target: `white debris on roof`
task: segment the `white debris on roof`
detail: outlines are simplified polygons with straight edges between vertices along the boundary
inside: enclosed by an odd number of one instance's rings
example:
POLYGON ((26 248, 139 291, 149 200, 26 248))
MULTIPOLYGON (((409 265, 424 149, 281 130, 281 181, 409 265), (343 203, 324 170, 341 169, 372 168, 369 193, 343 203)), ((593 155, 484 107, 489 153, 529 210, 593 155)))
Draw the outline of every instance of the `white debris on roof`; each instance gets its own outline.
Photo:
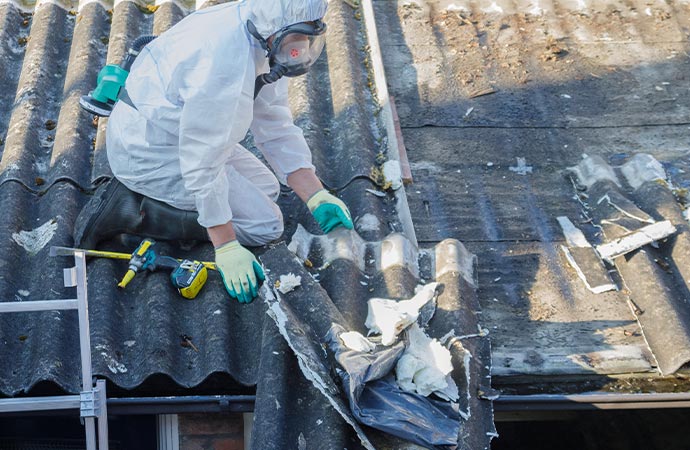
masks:
POLYGON ((401 167, 399 162, 395 160, 390 160, 383 164, 382 170, 386 181, 391 183, 391 189, 396 190, 403 186, 402 177, 402 172, 401 167))
POLYGON ((298 450, 306 450, 307 448, 307 443, 303 433, 300 433, 298 437, 298 450))
POLYGON ((461 12, 468 11, 468 9, 465 5, 454 3, 450 3, 443 8, 443 9, 450 12, 454 11, 461 12))
POLYGON ((380 228, 380 222, 378 217, 370 213, 366 213, 356 221, 356 228, 358 232, 374 231, 378 231, 380 228))
POLYGON ((398 334, 408 326, 416 321, 419 316, 420 309, 430 301, 435 300, 438 283, 434 282, 426 285, 416 293, 414 297, 408 300, 400 301, 378 298, 373 298, 368 301, 368 313, 365 325, 370 330, 370 334, 381 334, 381 341, 383 345, 392 345, 396 340, 398 334))
POLYGON ((280 276, 279 280, 279 284, 277 287, 278 291, 284 294, 292 291, 301 284, 301 276, 297 276, 292 273, 288 273, 288 274, 280 276))
POLYGON ((95 349, 100 351, 100 355, 102 356, 105 361, 108 368, 111 372, 115 374, 120 373, 126 373, 128 370, 126 366, 120 362, 114 357, 110 354, 112 353, 107 345, 99 344, 101 345, 96 345, 95 349))
POLYGON ((375 349, 376 345, 370 341, 364 336, 358 332, 354 331, 340 333, 339 337, 343 344, 350 349, 356 351, 369 353, 375 349))
POLYGON ((502 13, 504 12, 503 8, 499 6, 496 2, 492 2, 490 6, 486 8, 483 8, 482 11, 486 13, 502 13))
POLYGON ((134 340, 128 340, 123 342, 126 347, 131 347, 135 345, 136 341, 134 340))
POLYGON ((28 231, 21 231, 18 233, 13 233, 12 238, 16 243, 24 248, 30 255, 34 255, 44 248, 47 244, 54 236, 58 227, 56 219, 52 219, 34 230, 28 231))
POLYGON ((532 173, 534 167, 530 166, 526 166, 526 158, 522 157, 517 157, 517 166, 511 166, 510 165, 509 170, 515 172, 520 175, 525 175, 528 173, 532 173))
POLYGON ((365 191, 377 197, 382 198, 386 197, 386 193, 384 192, 373 189, 365 189, 365 191))
POLYGON ((396 365, 396 379, 399 386, 407 392, 415 392, 421 395, 426 396, 438 391, 444 396, 456 401, 458 397, 457 387, 449 389, 449 380, 454 385, 449 375, 453 370, 450 351, 442 346, 440 342, 427 336, 423 330, 414 322, 406 331, 408 345, 396 365))

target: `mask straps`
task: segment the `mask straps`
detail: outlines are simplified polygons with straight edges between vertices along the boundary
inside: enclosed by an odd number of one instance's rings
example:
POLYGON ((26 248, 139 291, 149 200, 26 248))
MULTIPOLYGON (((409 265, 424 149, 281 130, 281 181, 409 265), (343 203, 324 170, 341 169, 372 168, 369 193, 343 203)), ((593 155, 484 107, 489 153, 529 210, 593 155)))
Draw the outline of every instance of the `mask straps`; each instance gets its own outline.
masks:
MULTIPOLYGON (((259 75, 255 81, 254 100, 256 98, 263 87, 268 84, 278 81, 287 72, 287 68, 279 64, 271 64, 270 68, 270 72, 259 75)), ((255 38, 258 40, 264 50, 269 54, 268 41, 262 37, 251 20, 247 20, 246 24, 248 32, 255 38)))
POLYGON ((251 20, 247 20, 246 24, 248 32, 255 38, 258 40, 262 48, 267 52, 269 52, 268 44, 267 40, 262 37, 258 31, 256 27, 251 20))

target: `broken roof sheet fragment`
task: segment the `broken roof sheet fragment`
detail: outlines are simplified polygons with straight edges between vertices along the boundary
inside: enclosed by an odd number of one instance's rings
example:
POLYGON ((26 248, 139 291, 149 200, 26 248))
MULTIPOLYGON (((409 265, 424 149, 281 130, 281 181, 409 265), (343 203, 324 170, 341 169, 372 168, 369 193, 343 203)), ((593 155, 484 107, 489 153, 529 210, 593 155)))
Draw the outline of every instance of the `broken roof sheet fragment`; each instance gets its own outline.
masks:
POLYGON ((310 254, 313 248, 318 248, 319 258, 323 263, 321 268, 325 268, 332 262, 339 259, 349 260, 353 263, 363 272, 369 265, 369 261, 373 261, 375 270, 385 270, 392 267, 399 266, 408 268, 413 275, 418 275, 418 258, 419 251, 414 243, 413 243, 402 234, 398 233, 389 234, 383 241, 366 242, 353 230, 347 230, 341 227, 334 230, 326 235, 315 235, 310 233, 300 224, 293 235, 287 248, 303 261, 310 259, 314 262, 315 258, 310 258, 310 254))
MULTIPOLYGON (((494 433, 492 401, 480 399, 476 393, 490 391, 490 350, 487 336, 476 334, 478 323, 478 306, 475 283, 476 277, 475 268, 476 258, 458 240, 448 239, 432 248, 411 252, 412 257, 424 261, 407 261, 405 265, 391 265, 384 271, 386 284, 377 283, 372 286, 382 298, 384 293, 394 298, 412 298, 419 279, 418 274, 413 276, 410 267, 417 271, 422 266, 425 279, 442 281, 444 287, 438 297, 442 305, 428 322, 427 335, 438 339, 454 328, 461 337, 453 339, 448 343, 454 369, 452 375, 459 392, 458 404, 460 417, 459 450, 474 450, 487 448, 492 437, 485 433, 494 433)), ((363 324, 367 313, 367 303, 351 299, 354 292, 344 293, 337 289, 329 292, 331 301, 325 303, 303 296, 313 281, 309 276, 299 296, 296 292, 286 293, 280 307, 295 311, 306 317, 318 337, 331 322, 327 318, 344 316, 350 322, 332 321, 345 324, 343 330, 364 330, 352 324, 363 324), (334 306, 344 307, 342 314, 334 306)), ((310 236, 302 260, 308 259, 314 262, 309 272, 318 270, 327 287, 332 284, 327 281, 337 274, 337 278, 348 277, 356 279, 386 265, 378 261, 382 254, 371 250, 382 247, 382 242, 366 243, 367 266, 364 274, 358 271, 356 263, 348 259, 333 260, 322 257, 322 242, 328 246, 334 232, 326 236, 310 236)), ((402 448, 407 443, 369 428, 364 431, 377 448, 402 448)), ((284 266, 281 262, 279 272, 291 271, 297 275, 306 270, 291 253, 284 266), (294 270, 289 264, 298 264, 294 270)), ((386 239, 388 251, 399 256, 390 259, 400 261, 399 257, 407 253, 398 247, 407 245, 404 239, 386 239)), ((274 257, 275 253, 268 252, 260 257, 263 262, 274 257)), ((366 298, 368 288, 354 294, 356 298, 366 298)), ((354 238, 339 234, 337 238, 349 241, 354 238)), ((295 342, 304 339, 303 334, 296 333, 295 342)), ((313 345, 312 341, 306 338, 308 345, 313 345)), ((377 271, 377 279, 381 276, 377 271)))
POLYGON ((665 238, 675 233, 676 229, 668 220, 648 225, 630 234, 616 238, 609 242, 597 246, 596 249, 603 259, 612 264, 616 258, 644 246, 665 238))
POLYGON ((581 231, 566 217, 560 215, 557 219, 562 229, 568 246, 560 246, 568 262, 588 289, 594 293, 600 293, 617 289, 616 285, 612 281, 599 255, 591 245, 581 231))
MULTIPOLYGON (((633 158, 628 171, 647 180, 630 195, 618 184, 605 177, 591 184, 587 189, 590 199, 598 199, 588 205, 583 203, 586 213, 602 230, 606 240, 596 248, 602 258, 615 261, 615 265, 626 285, 635 304, 634 311, 662 375, 672 373, 690 361, 690 313, 684 305, 685 294, 680 294, 678 290, 680 269, 675 269, 673 265, 683 267, 684 261, 667 260, 662 256, 675 241, 681 242, 681 248, 686 239, 677 237, 659 243, 659 250, 648 245, 680 230, 685 235, 688 229, 676 227, 670 220, 654 221, 663 218, 659 202, 671 203, 670 209, 677 212, 676 202, 671 193, 657 188, 667 189, 655 182, 661 174, 658 164, 646 157, 633 158), (641 209, 631 198, 635 198, 646 210, 641 209), (671 263, 666 271, 660 262, 671 263), (640 167, 651 170, 641 172, 640 167), (638 175, 643 172, 650 175, 638 175)), ((613 168, 600 158, 600 173, 613 173, 613 168)), ((687 293, 687 282, 683 280, 683 291, 687 293)))
POLYGON ((396 190, 403 186, 402 175, 402 170, 399 161, 395 160, 389 160, 384 163, 382 167, 383 176, 384 176, 386 183, 390 183, 391 189, 396 190))

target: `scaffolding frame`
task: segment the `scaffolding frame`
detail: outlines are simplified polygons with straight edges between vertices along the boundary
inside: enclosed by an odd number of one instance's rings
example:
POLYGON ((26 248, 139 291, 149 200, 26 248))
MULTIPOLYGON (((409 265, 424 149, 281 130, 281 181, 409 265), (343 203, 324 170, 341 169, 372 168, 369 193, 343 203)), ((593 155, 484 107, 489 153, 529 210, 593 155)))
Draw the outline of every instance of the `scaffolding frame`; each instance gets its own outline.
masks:
POLYGON ((88 311, 86 256, 84 251, 74 250, 75 266, 63 270, 65 287, 76 287, 77 299, 22 301, 0 302, 0 313, 32 312, 58 310, 78 310, 82 382, 82 390, 79 395, 52 396, 0 399, 0 413, 73 409, 79 409, 81 419, 85 427, 86 450, 108 450, 107 398, 105 380, 93 380, 92 374, 91 351, 88 311))

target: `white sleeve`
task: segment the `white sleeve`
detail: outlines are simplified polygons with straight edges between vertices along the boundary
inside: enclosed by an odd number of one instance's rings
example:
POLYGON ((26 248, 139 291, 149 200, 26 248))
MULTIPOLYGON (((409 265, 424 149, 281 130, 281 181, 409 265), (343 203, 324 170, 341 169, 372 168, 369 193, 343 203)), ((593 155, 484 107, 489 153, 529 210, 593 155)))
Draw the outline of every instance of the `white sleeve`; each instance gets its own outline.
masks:
POLYGON ((254 102, 254 111, 253 120, 250 128, 257 147, 262 153, 275 172, 277 177, 281 183, 286 184, 287 176, 297 170, 303 168, 314 169, 311 153, 303 134, 302 130, 293 123, 293 118, 288 103, 288 78, 283 78, 274 83, 264 86, 254 102))
POLYGON ((180 81, 180 96, 183 103, 179 126, 179 143, 180 167, 186 189, 193 195, 199 216, 198 222, 205 228, 226 223, 232 219, 232 212, 229 205, 229 184, 225 167, 225 163, 234 151, 236 143, 243 139, 251 121, 243 115, 250 114, 252 99, 250 95, 244 93, 245 72, 247 62, 234 61, 230 65, 226 59, 207 55, 189 63, 189 66, 179 66, 176 71, 180 81))

